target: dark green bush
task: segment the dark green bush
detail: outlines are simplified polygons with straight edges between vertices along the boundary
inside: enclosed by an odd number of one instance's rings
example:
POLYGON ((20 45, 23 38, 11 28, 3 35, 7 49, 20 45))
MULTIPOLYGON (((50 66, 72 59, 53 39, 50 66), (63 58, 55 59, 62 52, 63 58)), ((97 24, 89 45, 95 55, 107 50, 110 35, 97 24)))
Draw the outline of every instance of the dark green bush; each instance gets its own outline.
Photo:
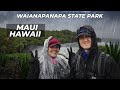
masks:
POLYGON ((17 60, 15 61, 19 63, 17 64, 20 66, 18 66, 20 70, 20 78, 24 78, 22 79, 26 78, 30 67, 29 62, 31 59, 31 55, 26 53, 15 53, 13 54, 0 54, 0 67, 4 69, 5 66, 6 68, 7 62, 9 62, 11 60, 17 60))
POLYGON ((120 49, 119 42, 114 43, 110 42, 108 45, 107 43, 105 44, 106 48, 106 53, 107 53, 113 57, 117 63, 120 63, 120 49))

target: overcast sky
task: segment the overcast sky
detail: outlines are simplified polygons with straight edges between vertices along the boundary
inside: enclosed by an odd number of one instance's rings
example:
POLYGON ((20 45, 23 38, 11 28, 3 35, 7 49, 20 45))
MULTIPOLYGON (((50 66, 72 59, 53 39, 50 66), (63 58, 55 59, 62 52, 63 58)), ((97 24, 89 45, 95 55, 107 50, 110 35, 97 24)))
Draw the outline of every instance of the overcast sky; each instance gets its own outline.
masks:
POLYGON ((83 25, 87 24, 92 25, 95 30, 96 33, 98 37, 107 38, 111 38, 120 39, 120 11, 0 11, 0 27, 2 27, 6 28, 6 24, 45 24, 45 29, 48 30, 62 30, 67 29, 72 31, 76 31, 77 29, 78 28, 83 25), (65 19, 61 18, 40 18, 38 19, 34 18, 30 19, 26 18, 20 19, 17 18, 17 14, 24 14, 22 13, 32 14, 30 13, 37 14, 35 13, 42 14, 73 14, 103 14, 103 18, 94 19, 88 18, 63 18, 65 19))

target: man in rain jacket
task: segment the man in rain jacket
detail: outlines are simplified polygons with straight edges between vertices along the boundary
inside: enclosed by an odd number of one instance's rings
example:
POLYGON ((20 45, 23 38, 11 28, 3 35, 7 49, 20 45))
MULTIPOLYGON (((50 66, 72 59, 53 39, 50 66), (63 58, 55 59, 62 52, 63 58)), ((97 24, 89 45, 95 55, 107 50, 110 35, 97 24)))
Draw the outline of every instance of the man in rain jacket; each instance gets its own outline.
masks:
POLYGON ((85 25, 81 27, 77 30, 77 38, 79 46, 79 49, 77 53, 75 54, 74 54, 69 50, 68 49, 69 53, 69 64, 71 69, 70 72, 70 78, 73 79, 120 79, 120 71, 119 66, 115 61, 110 55, 106 54, 98 49, 98 47, 96 37, 96 33, 94 31, 93 27, 89 25, 85 25))
POLYGON ((27 79, 64 79, 68 78, 69 72, 70 74, 70 70, 69 66, 68 61, 64 56, 58 55, 59 51, 61 46, 59 41, 55 38, 54 39, 51 35, 49 38, 44 41, 44 46, 42 50, 39 59, 37 53, 37 52, 36 50, 36 54, 35 58, 34 56, 31 51, 32 58, 33 56, 31 63, 30 62, 31 67, 30 71, 29 71, 27 79))

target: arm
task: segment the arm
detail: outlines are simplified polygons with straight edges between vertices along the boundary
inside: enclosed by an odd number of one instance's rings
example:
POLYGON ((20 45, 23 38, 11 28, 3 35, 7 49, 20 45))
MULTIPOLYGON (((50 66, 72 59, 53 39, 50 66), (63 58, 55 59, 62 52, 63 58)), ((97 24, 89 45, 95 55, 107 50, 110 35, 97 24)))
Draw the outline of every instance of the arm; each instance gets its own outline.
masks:
POLYGON ((30 64, 30 68, 28 74, 27 79, 38 79, 40 71, 39 65, 40 66, 38 58, 38 51, 36 49, 35 54, 35 56, 34 56, 32 51, 30 51, 32 59, 31 60, 29 63, 30 64))
POLYGON ((71 68, 71 66, 72 60, 75 55, 76 54, 72 51, 72 47, 70 47, 70 50, 67 48, 69 56, 68 63, 71 68))
POLYGON ((73 52, 71 47, 70 46, 70 50, 67 48, 69 55, 68 63, 70 67, 70 70, 69 79, 75 79, 76 77, 75 78, 76 72, 76 62, 77 64, 76 60, 77 62, 77 57, 75 53, 73 52))
POLYGON ((116 63, 114 59, 110 56, 107 58, 106 65, 106 70, 105 68, 106 73, 106 79, 120 79, 120 68, 118 63, 116 63))

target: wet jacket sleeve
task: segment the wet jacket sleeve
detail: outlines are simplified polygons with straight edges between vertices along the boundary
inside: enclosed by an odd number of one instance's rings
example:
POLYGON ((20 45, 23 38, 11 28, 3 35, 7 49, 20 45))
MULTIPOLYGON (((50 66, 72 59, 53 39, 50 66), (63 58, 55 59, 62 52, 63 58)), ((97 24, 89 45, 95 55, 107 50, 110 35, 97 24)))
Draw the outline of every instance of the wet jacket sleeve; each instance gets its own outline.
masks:
POLYGON ((120 79, 120 68, 118 63, 116 63, 114 59, 110 56, 109 56, 106 61, 106 63, 105 68, 106 66, 105 71, 106 75, 106 79, 120 79))
POLYGON ((38 79, 40 71, 39 68, 39 61, 37 60, 38 61, 30 62, 30 68, 28 74, 27 79, 38 79))
POLYGON ((76 64, 77 58, 75 54, 74 56, 70 58, 71 60, 69 64, 70 64, 70 70, 69 79, 75 79, 76 78, 75 74, 76 76, 76 64))
POLYGON ((30 52, 32 57, 31 58, 30 62, 29 63, 30 66, 28 74, 27 79, 38 79, 40 71, 40 70, 39 66, 40 68, 38 57, 38 53, 36 49, 35 53, 35 57, 32 52, 30 52))

